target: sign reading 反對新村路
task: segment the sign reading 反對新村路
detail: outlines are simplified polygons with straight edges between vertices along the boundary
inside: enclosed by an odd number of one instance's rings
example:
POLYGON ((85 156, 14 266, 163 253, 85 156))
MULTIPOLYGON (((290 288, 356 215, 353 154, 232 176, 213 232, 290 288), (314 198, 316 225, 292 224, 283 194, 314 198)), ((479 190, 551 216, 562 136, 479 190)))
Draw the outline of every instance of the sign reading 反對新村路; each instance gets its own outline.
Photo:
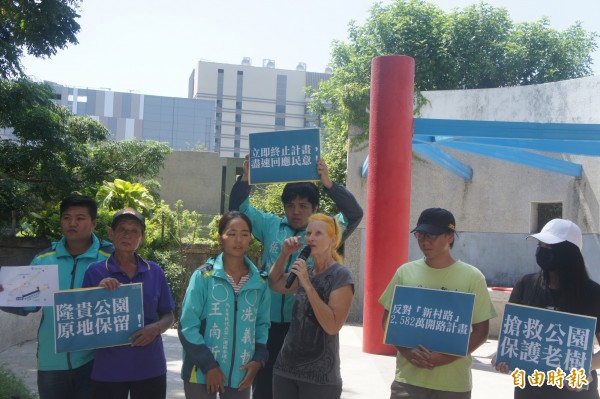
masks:
POLYGON ((503 362, 508 364, 510 370, 518 368, 531 375, 534 371, 545 372, 555 370, 559 368, 569 373, 571 369, 584 369, 589 375, 597 318, 515 304, 507 303, 505 307, 500 333, 496 358, 497 363, 503 362))
POLYGON ((142 283, 124 284, 114 291, 98 287, 61 291, 54 293, 54 315, 55 349, 57 353, 121 345, 130 343, 129 337, 144 326, 144 320, 142 294, 143 290, 142 283))
POLYGON ((384 343, 402 347, 417 348, 420 344, 431 351, 460 356, 467 356, 475 294, 469 293, 397 285, 395 289, 385 333, 384 343))
POLYGON ((300 130, 292 130, 249 134, 250 164, 249 184, 259 184, 306 181, 316 181, 320 179, 317 170, 317 161, 320 157, 320 134, 319 129, 304 129, 300 130))

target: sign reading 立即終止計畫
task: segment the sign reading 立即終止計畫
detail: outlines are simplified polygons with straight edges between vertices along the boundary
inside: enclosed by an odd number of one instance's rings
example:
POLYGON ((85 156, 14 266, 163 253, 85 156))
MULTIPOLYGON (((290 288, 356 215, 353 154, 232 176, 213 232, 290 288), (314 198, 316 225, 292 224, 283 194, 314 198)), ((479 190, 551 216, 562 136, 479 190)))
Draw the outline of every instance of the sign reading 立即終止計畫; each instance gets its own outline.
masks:
POLYGON ((509 303, 505 307, 498 342, 498 349, 496 357, 496 363, 506 363, 511 370, 519 369, 530 375, 536 372, 554 372, 559 368, 568 374, 573 369, 584 369, 589 376, 596 324, 596 318, 557 311, 509 303))
POLYGON ((54 315, 55 349, 57 353, 129 344, 129 337, 144 326, 144 320, 142 296, 143 288, 141 282, 132 284, 123 284, 118 289, 111 291, 100 287, 59 291, 54 294, 54 315))
POLYGON ((460 356, 467 356, 475 294, 452 291, 403 286, 397 285, 395 289, 389 313, 384 342, 391 345, 413 348, 417 348, 420 344, 431 351, 460 356))
POLYGON ((249 184, 260 184, 307 181, 316 181, 320 179, 317 170, 317 162, 320 157, 320 134, 319 129, 303 129, 299 130, 292 130, 249 134, 249 184))

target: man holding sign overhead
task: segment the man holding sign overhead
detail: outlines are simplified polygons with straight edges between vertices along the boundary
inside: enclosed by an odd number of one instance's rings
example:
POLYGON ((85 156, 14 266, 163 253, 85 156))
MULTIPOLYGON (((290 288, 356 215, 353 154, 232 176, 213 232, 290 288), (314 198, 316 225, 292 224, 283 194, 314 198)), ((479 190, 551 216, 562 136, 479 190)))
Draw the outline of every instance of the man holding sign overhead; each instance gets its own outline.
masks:
MULTIPOLYGON (((262 255, 261 270, 268 272, 279 256, 284 240, 290 237, 298 236, 304 239, 308 218, 319 209, 319 192, 316 185, 309 182, 289 183, 285 186, 281 197, 285 212, 285 217, 263 212, 251 206, 249 202, 250 186, 248 181, 250 164, 248 155, 244 163, 244 173, 233 186, 230 197, 229 210, 238 210, 248 215, 252 223, 254 236, 263 244, 264 250, 262 255)), ((267 344, 269 351, 269 361, 259 373, 255 381, 254 399, 271 398, 272 374, 273 365, 280 351, 292 318, 292 308, 295 296, 271 292, 271 325, 267 344)), ((362 219, 363 211, 353 195, 344 187, 332 181, 329 176, 327 165, 322 159, 317 159, 316 170, 326 192, 341 211, 336 217, 345 230, 342 236, 342 242, 353 232, 362 219)), ((285 274, 289 272, 297 257, 297 253, 289 257, 284 269, 285 274)), ((307 262, 312 264, 310 257, 307 262)))
POLYGON ((471 353, 487 340, 490 319, 496 316, 487 288, 485 277, 478 269, 452 257, 451 251, 455 238, 455 219, 451 212, 440 208, 430 208, 423 211, 418 219, 417 227, 412 231, 425 258, 401 265, 378 301, 385 307, 384 318, 384 329, 387 323, 393 296, 396 286, 419 287, 437 290, 471 293, 475 294, 469 340, 467 348, 467 356, 462 357, 431 351, 423 345, 413 348, 397 346, 396 377, 391 387, 391 398, 411 397, 454 398, 466 399, 471 397, 471 353))

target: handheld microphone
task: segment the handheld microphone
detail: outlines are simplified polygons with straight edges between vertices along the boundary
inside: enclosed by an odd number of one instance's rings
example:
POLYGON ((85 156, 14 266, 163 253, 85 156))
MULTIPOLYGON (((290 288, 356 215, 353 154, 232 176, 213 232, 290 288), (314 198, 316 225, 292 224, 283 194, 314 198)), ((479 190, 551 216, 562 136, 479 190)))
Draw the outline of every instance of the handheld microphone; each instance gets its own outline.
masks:
MULTIPOLYGON (((307 246, 305 246, 301 251, 297 258, 297 259, 301 259, 305 261, 309 256, 311 252, 311 247, 307 246)), ((293 273, 290 273, 287 279, 286 283, 285 288, 290 288, 293 283, 297 277, 297 275, 293 273)))

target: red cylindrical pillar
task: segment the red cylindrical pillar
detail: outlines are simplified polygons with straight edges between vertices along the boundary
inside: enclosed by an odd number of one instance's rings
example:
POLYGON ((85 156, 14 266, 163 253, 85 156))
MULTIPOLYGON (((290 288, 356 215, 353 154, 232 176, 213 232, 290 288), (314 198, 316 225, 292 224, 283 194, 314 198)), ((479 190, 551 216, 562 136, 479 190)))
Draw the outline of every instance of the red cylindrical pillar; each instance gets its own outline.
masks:
POLYGON ((371 76, 369 152, 367 186, 367 206, 363 322, 363 352, 377 354, 396 354, 394 347, 383 344, 382 314, 384 309, 377 301, 399 266, 408 260, 408 236, 410 217, 411 168, 412 150, 414 75, 415 63, 413 58, 406 56, 382 56, 373 58, 371 76))

